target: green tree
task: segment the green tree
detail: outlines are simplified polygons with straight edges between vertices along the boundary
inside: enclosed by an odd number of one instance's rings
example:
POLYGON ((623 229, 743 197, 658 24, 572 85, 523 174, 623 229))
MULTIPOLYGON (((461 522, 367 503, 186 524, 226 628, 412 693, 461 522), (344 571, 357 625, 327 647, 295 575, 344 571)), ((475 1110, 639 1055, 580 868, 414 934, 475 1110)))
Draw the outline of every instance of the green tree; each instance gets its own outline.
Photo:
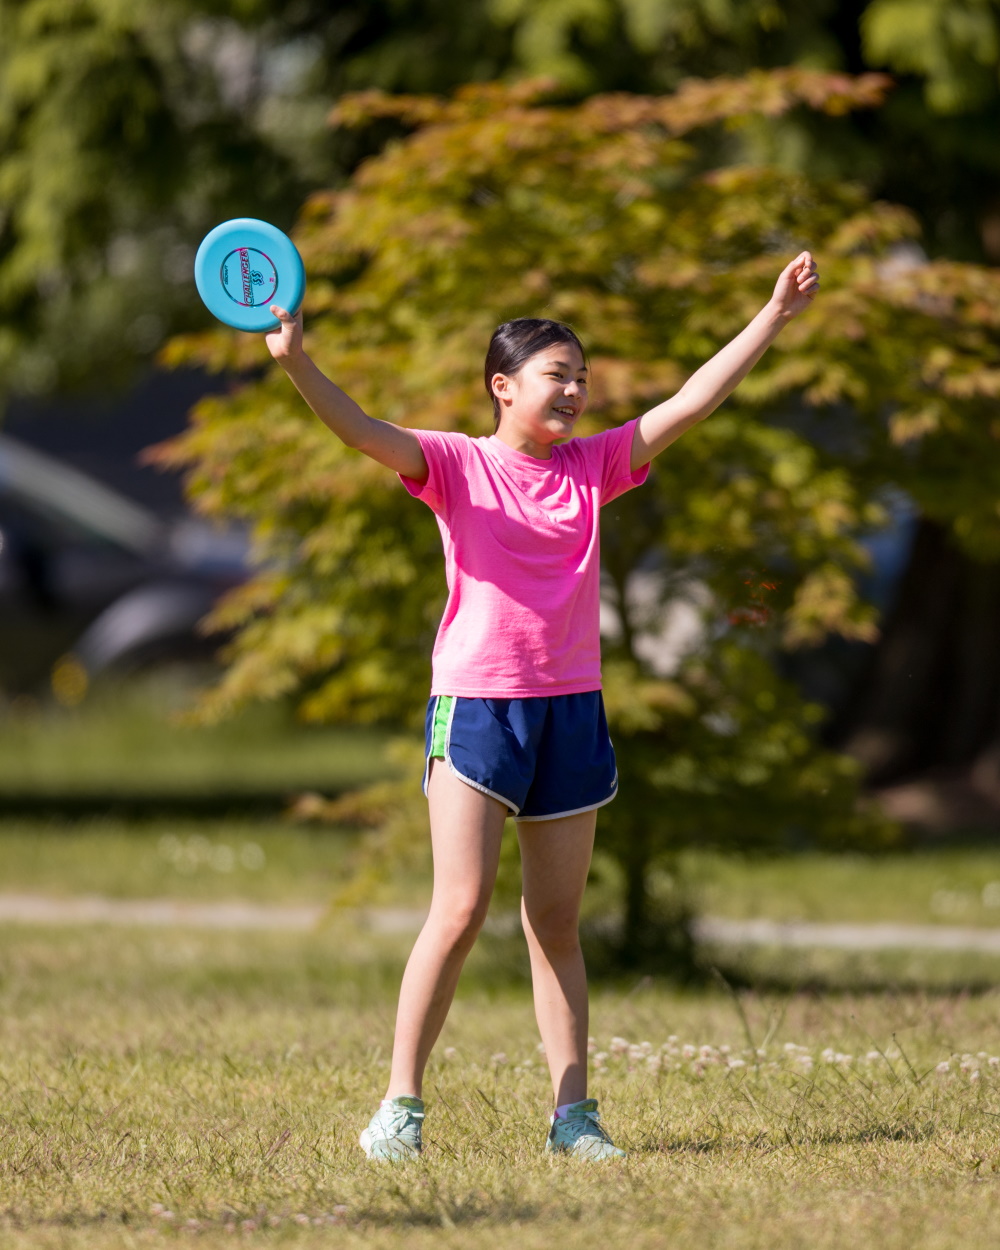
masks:
MULTIPOLYGON (((824 260, 824 296, 783 337, 723 409, 658 460, 650 483, 608 509, 604 553, 617 636, 609 647, 608 700, 623 758, 624 796, 609 809, 602 836, 627 876, 628 931, 637 941, 646 919, 650 865, 692 839, 758 845, 801 836, 854 840, 885 835, 876 813, 856 808, 856 765, 817 748, 812 730, 819 713, 776 678, 767 658, 775 645, 802 646, 829 635, 874 638, 874 612, 858 599, 852 573, 865 562, 858 534, 880 522, 879 491, 901 485, 970 544, 1000 544, 1000 472, 991 410, 997 372, 998 275, 966 264, 900 264, 896 248, 917 236, 912 216, 858 189, 768 167, 707 168, 699 132, 805 106, 833 111, 877 103, 884 84, 797 70, 688 85, 670 97, 598 96, 577 105, 551 105, 540 85, 466 87, 450 100, 365 93, 340 103, 340 126, 396 117, 410 132, 360 167, 347 188, 311 197, 296 235, 311 275, 306 314, 313 356, 371 412, 398 422, 484 433, 489 419, 479 370, 492 326, 510 316, 543 313, 572 321, 592 350, 594 371, 590 429, 629 418, 671 389, 746 322, 766 298, 780 261, 808 242, 824 260), (708 626, 695 653, 664 670, 642 652, 648 625, 684 599, 701 603, 708 626), (833 438, 853 412, 850 450, 837 452, 833 438), (804 412, 822 436, 801 433, 804 412), (643 607, 634 592, 654 587, 643 607)), ((262 572, 219 606, 214 623, 237 631, 222 682, 206 699, 206 714, 222 716, 248 699, 295 696, 307 718, 418 719, 427 688, 429 651, 443 592, 436 526, 380 466, 341 446, 308 413, 278 370, 231 396, 202 401, 188 433, 161 452, 162 462, 187 466, 192 500, 209 515, 241 516, 253 524, 262 572)), ((221 330, 173 343, 168 360, 236 370, 262 366, 260 342, 221 330)))
POLYGON ((824 0, 808 5, 779 0, 469 0, 346 0, 333 6, 314 0, 279 6, 256 0, 62 0, 0 0, 0 390, 44 392, 84 384, 106 387, 124 381, 176 330, 207 324, 190 288, 191 258, 202 233, 226 216, 255 213, 286 227, 308 191, 338 183, 398 129, 393 119, 331 134, 324 122, 328 108, 344 90, 445 91, 465 81, 539 73, 555 76, 573 99, 598 91, 673 91, 682 80, 787 65, 836 70, 887 68, 903 77, 888 106, 874 115, 805 113, 765 119, 718 136, 725 159, 776 162, 817 175, 849 176, 919 213, 931 251, 969 258, 1000 258, 1000 216, 995 189, 999 168, 1000 89, 997 78, 1000 8, 995 0, 824 0))
POLYGON ((362 137, 331 134, 325 118, 339 91, 361 85, 414 90, 440 89, 502 69, 508 40, 482 38, 488 21, 478 0, 457 8, 446 0, 352 0, 332 6, 311 0, 285 6, 250 0, 0 0, 0 394, 121 384, 176 330, 207 324, 207 317, 191 293, 191 267, 198 240, 221 219, 259 214, 287 228, 307 191, 336 182, 384 133, 377 128, 362 137))

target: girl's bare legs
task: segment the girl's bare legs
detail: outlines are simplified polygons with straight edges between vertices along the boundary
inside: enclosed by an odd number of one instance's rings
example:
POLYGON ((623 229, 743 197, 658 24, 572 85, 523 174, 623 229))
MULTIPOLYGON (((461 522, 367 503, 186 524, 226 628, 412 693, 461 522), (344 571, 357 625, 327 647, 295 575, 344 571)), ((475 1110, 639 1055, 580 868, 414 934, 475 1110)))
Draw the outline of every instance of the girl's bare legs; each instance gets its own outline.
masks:
POLYGON ((579 912, 591 860, 596 824, 596 810, 554 820, 521 822, 517 825, 522 860, 522 921, 529 948, 536 1016, 551 1076, 556 1106, 581 1100, 587 1096, 587 1048, 589 1013, 586 974, 579 938, 579 912))
POLYGON ((497 873, 502 833, 507 811, 505 805, 456 778, 441 760, 432 760, 428 791, 434 870, 434 884, 430 912, 408 960, 400 991, 391 1072, 386 1098, 421 1094, 424 1068, 450 1008, 462 967, 485 920, 497 873))

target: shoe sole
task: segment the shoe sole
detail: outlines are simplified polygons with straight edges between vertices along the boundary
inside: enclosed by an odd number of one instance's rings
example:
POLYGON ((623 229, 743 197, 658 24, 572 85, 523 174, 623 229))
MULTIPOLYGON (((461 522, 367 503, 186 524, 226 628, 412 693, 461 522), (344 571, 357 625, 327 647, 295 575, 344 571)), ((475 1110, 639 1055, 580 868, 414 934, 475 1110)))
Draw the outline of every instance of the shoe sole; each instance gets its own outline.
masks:
MULTIPOLYGON (((555 1147, 546 1141, 545 1152, 557 1155, 563 1155, 580 1158, 585 1160, 602 1162, 608 1160, 626 1158, 628 1153, 615 1146, 605 1149, 586 1147, 581 1148, 563 1147, 555 1147)), ((601 1143, 602 1148, 607 1144, 601 1143)))

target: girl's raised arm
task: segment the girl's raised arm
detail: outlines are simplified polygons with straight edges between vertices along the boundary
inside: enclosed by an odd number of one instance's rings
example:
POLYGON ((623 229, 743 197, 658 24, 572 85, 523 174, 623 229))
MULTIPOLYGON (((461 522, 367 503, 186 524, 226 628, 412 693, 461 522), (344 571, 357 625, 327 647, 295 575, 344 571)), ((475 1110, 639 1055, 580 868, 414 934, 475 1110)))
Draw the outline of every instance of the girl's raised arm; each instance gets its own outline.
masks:
POLYGON ((427 482, 428 467, 418 439, 411 431, 391 423, 369 417, 357 403, 325 376, 304 351, 302 340, 302 313, 294 317, 278 305, 272 305, 270 310, 281 322, 280 327, 266 334, 265 341, 272 356, 283 368, 310 408, 331 431, 347 445, 360 451, 398 473, 419 483, 427 482))
POLYGON ((819 276, 811 253, 803 250, 780 274, 771 299, 743 331, 690 377, 674 396, 644 414, 637 423, 632 443, 631 468, 634 473, 693 425, 711 413, 724 401, 760 358, 786 323, 808 306, 818 290, 819 276))

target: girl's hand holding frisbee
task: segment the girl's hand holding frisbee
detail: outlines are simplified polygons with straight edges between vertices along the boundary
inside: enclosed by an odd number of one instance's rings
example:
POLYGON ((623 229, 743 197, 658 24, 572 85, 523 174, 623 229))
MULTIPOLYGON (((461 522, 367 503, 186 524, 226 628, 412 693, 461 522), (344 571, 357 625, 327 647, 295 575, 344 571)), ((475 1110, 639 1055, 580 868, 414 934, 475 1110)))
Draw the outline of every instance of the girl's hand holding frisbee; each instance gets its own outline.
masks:
POLYGON ((301 310, 294 316, 279 305, 273 303, 269 310, 278 320, 278 326, 265 334, 265 342, 272 357, 279 362, 284 362, 301 354, 303 349, 303 319, 301 310))
POLYGON ((802 252, 783 269, 777 281, 772 298, 771 303, 784 318, 789 319, 805 310, 818 292, 819 278, 816 262, 808 250, 802 252))

